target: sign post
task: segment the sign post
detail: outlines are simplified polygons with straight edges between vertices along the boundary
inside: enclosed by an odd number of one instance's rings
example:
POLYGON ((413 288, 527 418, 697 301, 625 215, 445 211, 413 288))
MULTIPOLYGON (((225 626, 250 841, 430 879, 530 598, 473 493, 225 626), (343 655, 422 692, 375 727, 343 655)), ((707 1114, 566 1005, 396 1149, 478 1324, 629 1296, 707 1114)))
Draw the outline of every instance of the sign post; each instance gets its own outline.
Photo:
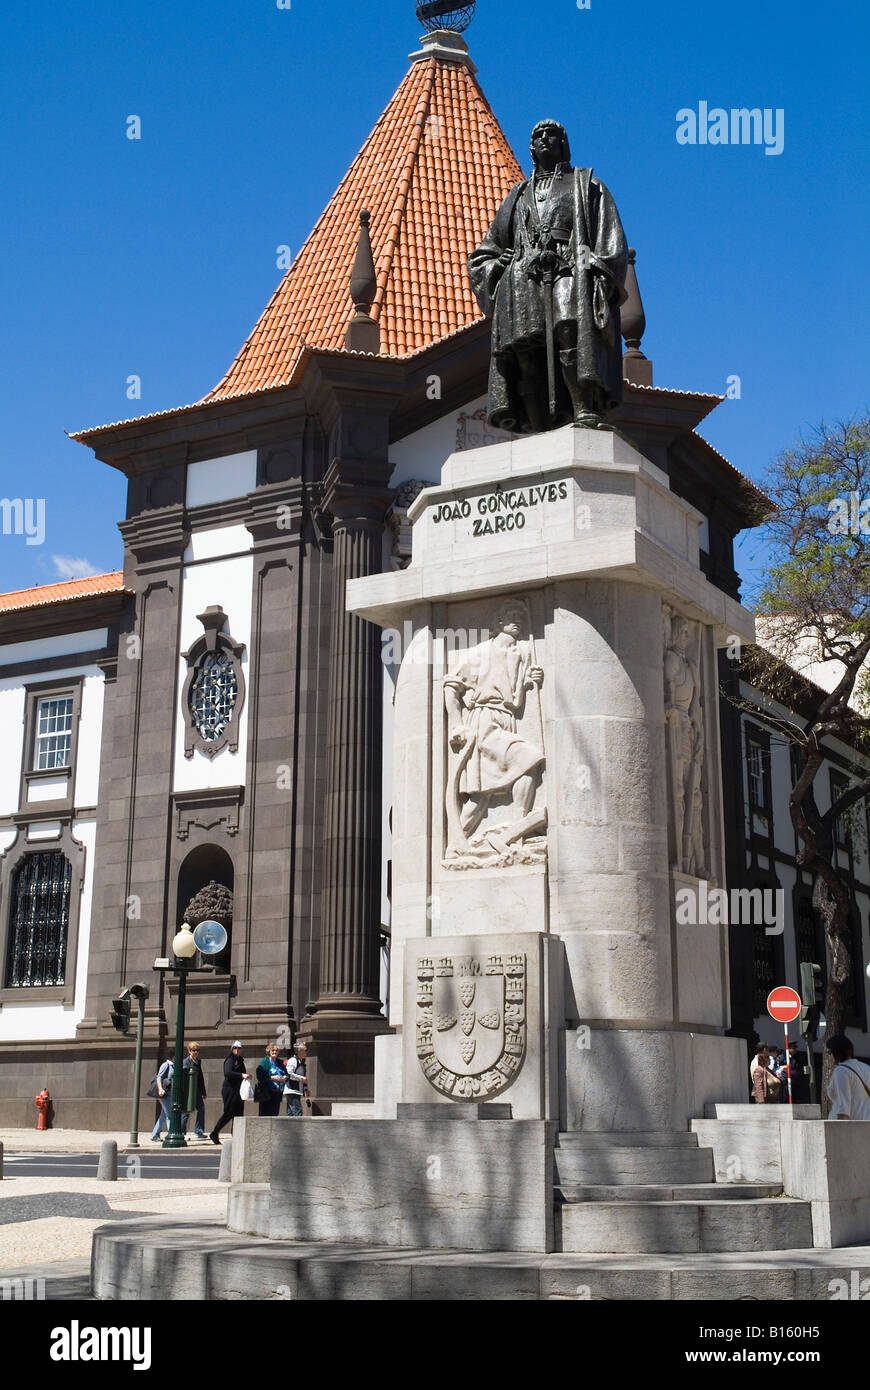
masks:
POLYGON ((793 1104, 792 1085, 789 1050, 788 1024, 798 1018, 801 1012, 802 1004, 801 998, 797 991, 787 986, 779 986, 770 992, 767 1001, 767 1008, 770 1016, 784 1025, 785 1041, 786 1071, 787 1076, 789 1104, 793 1104))

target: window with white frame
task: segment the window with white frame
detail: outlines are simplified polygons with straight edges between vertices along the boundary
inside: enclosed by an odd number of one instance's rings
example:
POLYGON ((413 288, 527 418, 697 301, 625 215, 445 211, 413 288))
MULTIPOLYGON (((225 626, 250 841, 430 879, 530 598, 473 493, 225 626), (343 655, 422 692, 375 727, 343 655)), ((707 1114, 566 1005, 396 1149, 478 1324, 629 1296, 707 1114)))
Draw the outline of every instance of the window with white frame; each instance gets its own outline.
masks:
POLYGON ((56 696, 40 699, 37 704, 34 745, 33 770, 38 771, 68 768, 71 762, 72 723, 73 717, 73 696, 56 696))
POLYGON ((765 749, 761 743, 750 737, 747 746, 747 756, 750 797, 750 803, 753 808, 767 810, 767 803, 764 761, 765 749))

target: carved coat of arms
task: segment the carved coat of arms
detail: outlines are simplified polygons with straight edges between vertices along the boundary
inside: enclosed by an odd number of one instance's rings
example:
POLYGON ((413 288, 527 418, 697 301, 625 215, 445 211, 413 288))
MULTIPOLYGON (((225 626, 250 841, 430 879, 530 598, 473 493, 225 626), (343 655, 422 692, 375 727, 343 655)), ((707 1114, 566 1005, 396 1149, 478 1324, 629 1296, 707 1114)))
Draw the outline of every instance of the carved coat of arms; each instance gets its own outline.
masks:
POLYGON ((524 1059, 526 1040, 526 957, 521 954, 436 957, 417 959, 416 1050, 423 1072, 435 1089, 455 1100, 483 1100, 501 1093, 517 1078, 524 1059))

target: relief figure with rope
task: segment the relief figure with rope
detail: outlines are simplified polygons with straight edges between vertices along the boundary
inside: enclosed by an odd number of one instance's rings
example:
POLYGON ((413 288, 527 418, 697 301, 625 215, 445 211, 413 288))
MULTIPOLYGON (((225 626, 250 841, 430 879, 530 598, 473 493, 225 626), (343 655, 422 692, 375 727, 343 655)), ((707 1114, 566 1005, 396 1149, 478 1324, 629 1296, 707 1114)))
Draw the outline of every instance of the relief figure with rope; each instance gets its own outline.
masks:
POLYGON ((447 783, 446 798, 447 846, 444 867, 459 869, 545 862, 547 813, 539 798, 545 761, 540 693, 545 674, 537 662, 526 602, 512 597, 499 606, 491 628, 493 636, 462 653, 460 663, 444 677, 444 699, 447 718, 447 783))

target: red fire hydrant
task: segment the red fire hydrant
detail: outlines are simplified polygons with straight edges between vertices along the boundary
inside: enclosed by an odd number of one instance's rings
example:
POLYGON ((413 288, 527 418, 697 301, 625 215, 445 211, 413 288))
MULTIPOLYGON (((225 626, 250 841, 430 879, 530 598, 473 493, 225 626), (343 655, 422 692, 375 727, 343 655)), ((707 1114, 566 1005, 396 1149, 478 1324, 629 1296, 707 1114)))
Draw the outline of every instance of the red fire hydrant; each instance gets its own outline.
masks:
POLYGON ((48 1089, 44 1089, 35 1099, 35 1103, 39 1114, 37 1126, 37 1130, 45 1130, 49 1127, 48 1120, 48 1115, 51 1103, 51 1098, 48 1089))

